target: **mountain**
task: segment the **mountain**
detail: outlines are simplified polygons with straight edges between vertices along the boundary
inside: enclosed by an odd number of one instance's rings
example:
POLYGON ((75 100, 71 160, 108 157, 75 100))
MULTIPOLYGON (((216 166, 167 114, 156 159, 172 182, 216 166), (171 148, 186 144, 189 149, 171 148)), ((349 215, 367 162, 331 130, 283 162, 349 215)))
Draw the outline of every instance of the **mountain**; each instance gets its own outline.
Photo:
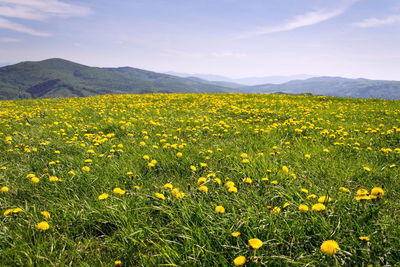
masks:
POLYGON ((214 85, 231 88, 238 89, 246 86, 242 85, 244 84, 239 84, 231 82, 221 81, 210 81, 196 77, 187 77, 185 78, 194 81, 200 82, 204 84, 214 85))
POLYGON ((310 93, 315 95, 338 96, 343 97, 366 98, 400 99, 400 81, 371 80, 359 78, 360 79, 351 79, 339 77, 316 77, 304 80, 297 80, 291 81, 281 84, 268 84, 253 86, 249 86, 241 88, 242 91, 248 93, 273 93, 277 92, 291 94, 295 94, 310 93))
POLYGON ((23 62, 13 65, 6 66, 0 68, 0 99, 36 98, 59 97, 86 96, 104 94, 135 94, 159 92, 168 93, 220 93, 233 92, 233 89, 216 85, 203 83, 196 81, 165 74, 158 73, 129 67, 111 68, 105 68, 91 67, 61 59, 54 58, 36 62, 23 62))
POLYGON ((174 72, 167 72, 167 74, 186 78, 189 77, 194 77, 209 81, 211 81, 215 84, 217 82, 227 82, 235 84, 241 84, 245 86, 249 86, 263 84, 278 84, 287 82, 293 80, 303 80, 314 77, 314 76, 303 74, 294 75, 286 76, 275 76, 255 77, 251 77, 239 78, 235 79, 217 75, 209 74, 193 74, 174 72))

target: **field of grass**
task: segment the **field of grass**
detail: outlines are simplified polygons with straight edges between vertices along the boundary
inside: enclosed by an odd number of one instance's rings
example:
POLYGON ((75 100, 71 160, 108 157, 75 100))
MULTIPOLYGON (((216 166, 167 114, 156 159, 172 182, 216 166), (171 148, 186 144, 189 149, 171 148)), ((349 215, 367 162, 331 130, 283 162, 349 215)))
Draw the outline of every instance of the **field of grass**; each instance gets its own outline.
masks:
POLYGON ((400 101, 367 100, 312 96, 213 94, 157 94, 153 95, 120 95, 80 98, 49 99, 0 102, 0 266, 215 266, 252 265, 367 266, 396 265, 400 260, 400 101))

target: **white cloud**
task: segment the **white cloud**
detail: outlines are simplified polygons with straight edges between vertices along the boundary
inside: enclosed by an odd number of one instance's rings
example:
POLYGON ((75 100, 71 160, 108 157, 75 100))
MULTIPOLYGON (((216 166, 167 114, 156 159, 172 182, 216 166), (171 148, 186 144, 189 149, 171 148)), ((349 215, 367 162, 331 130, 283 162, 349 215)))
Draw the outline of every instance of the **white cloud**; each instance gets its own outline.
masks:
POLYGON ((365 28, 374 27, 384 25, 394 24, 395 23, 400 22, 400 15, 394 15, 383 18, 369 18, 359 22, 352 24, 355 26, 365 28))
POLYGON ((64 2, 57 0, 0 0, 0 28, 12 30, 36 36, 49 36, 49 34, 32 29, 4 18, 4 17, 21 19, 32 20, 40 20, 42 21, 52 17, 60 17, 67 18, 65 17, 84 16, 88 15, 92 12, 89 8, 64 2))
POLYGON ((15 31, 32 35, 37 36, 41 36, 43 37, 50 36, 50 34, 32 29, 24 26, 20 24, 12 22, 6 19, 0 17, 0 28, 11 30, 15 31))
POLYGON ((348 8, 359 0, 348 0, 343 3, 341 7, 331 10, 319 10, 306 13, 302 15, 296 16, 292 19, 286 23, 281 25, 273 26, 260 27, 254 30, 242 33, 238 35, 235 39, 243 39, 263 35, 280 32, 288 31, 307 26, 310 26, 331 19, 340 15, 347 11, 348 8))

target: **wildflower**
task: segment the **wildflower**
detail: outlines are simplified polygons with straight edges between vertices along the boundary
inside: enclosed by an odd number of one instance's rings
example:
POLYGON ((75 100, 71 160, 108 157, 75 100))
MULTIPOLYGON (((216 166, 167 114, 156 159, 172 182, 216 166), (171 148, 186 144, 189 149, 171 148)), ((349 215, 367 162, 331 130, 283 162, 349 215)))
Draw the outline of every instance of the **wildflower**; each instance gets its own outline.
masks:
POLYGON ((90 170, 90 167, 88 166, 83 166, 82 169, 82 171, 87 172, 91 171, 90 170))
POLYGON ((1 187, 0 191, 3 192, 8 192, 9 190, 9 188, 5 186, 1 187))
POLYGON ((200 163, 200 166, 204 168, 207 167, 207 163, 200 163))
POLYGON ((359 239, 363 241, 370 241, 370 238, 367 236, 360 236, 359 239))
POLYGON ((309 192, 307 189, 303 188, 301 188, 301 192, 308 194, 309 192))
POLYGON ((307 212, 309 209, 309 207, 308 206, 304 204, 300 204, 298 208, 299 210, 303 212, 307 212))
POLYGON ((247 158, 248 156, 248 154, 246 153, 242 153, 240 156, 243 158, 247 158))
POLYGON ((239 232, 233 232, 230 234, 234 237, 237 237, 241 235, 241 233, 239 232))
POLYGON ((359 195, 354 198, 358 201, 363 200, 370 200, 371 198, 371 196, 367 195, 359 195))
POLYGON ((158 193, 153 194, 155 195, 155 197, 161 200, 165 200, 167 198, 163 195, 165 194, 158 193))
POLYGON ((373 189, 372 187, 371 194, 371 195, 378 196, 376 197, 380 197, 384 196, 384 190, 380 187, 374 187, 373 189))
POLYGON ((278 184, 278 181, 277 180, 273 180, 272 182, 271 180, 271 184, 276 185, 278 184))
POLYGON ((246 258, 243 256, 239 256, 235 258, 233 262, 235 266, 240 266, 245 264, 246 262, 246 258))
POLYGON ((207 180, 208 179, 204 177, 200 177, 197 181, 198 184, 201 185, 199 184, 204 184, 207 180))
POLYGON ((235 185, 235 183, 231 181, 229 181, 225 183, 225 186, 229 188, 232 187, 236 186, 235 185))
POLYGON ((350 190, 349 189, 344 187, 340 187, 339 190, 346 193, 350 192, 350 190))
POLYGON ((242 160, 242 163, 246 164, 250 162, 250 160, 246 158, 242 160))
POLYGON ((321 196, 318 200, 319 203, 325 203, 333 201, 331 200, 333 199, 328 196, 321 196))
POLYGON ((308 201, 309 200, 317 198, 318 197, 314 194, 311 194, 307 196, 308 201))
POLYGON ((248 243, 251 248, 255 249, 259 249, 263 244, 263 243, 260 239, 256 238, 255 238, 248 240, 248 243))
POLYGON ((122 265, 122 261, 120 260, 116 260, 114 263, 115 266, 121 266, 122 265))
POLYGON ((43 212, 40 212, 42 216, 46 219, 49 219, 51 216, 50 212, 46 211, 41 211, 43 212))
POLYGON ((145 156, 144 154, 143 159, 148 160, 150 160, 150 156, 146 155, 145 156))
POLYGON ((50 227, 50 225, 45 221, 43 221, 39 223, 36 225, 37 230, 38 229, 44 231, 48 230, 50 227))
POLYGON ((237 187, 233 186, 228 188, 228 192, 233 193, 237 193, 238 190, 237 187))
POLYGON ((173 189, 173 185, 170 183, 168 183, 163 186, 163 187, 167 189, 173 189))
POLYGON ((243 179, 243 182, 248 183, 246 184, 251 184, 253 182, 251 178, 247 177, 243 179))
POLYGON ((311 155, 310 154, 306 154, 305 153, 304 158, 309 159, 311 158, 311 155))
POLYGON ((371 170, 371 168, 369 167, 365 167, 367 166, 363 167, 364 170, 368 172, 372 171, 371 170))
POLYGON ((279 214, 281 212, 281 208, 279 207, 274 207, 272 211, 274 215, 275 214, 279 214))
POLYGON ((324 211, 326 209, 325 205, 321 203, 316 203, 318 204, 314 204, 312 207, 312 210, 315 211, 324 211))
POLYGON ((261 180, 264 181, 268 181, 270 179, 266 177, 262 177, 261 180))
POLYGON ((289 206, 290 204, 291 203, 287 202, 283 204, 283 208, 285 208, 289 206))
POLYGON ((282 172, 286 174, 290 173, 289 172, 289 168, 287 166, 283 166, 282 168, 282 172))
POLYGON ((179 152, 177 152, 176 155, 179 159, 180 158, 183 156, 183 153, 179 152))
POLYGON ((198 189, 199 191, 204 192, 208 192, 208 187, 203 185, 204 186, 200 186, 198 189))
POLYGON ((98 196, 98 200, 103 200, 108 198, 110 196, 106 193, 104 193, 98 196))
POLYGON ((368 190, 364 189, 360 189, 358 190, 357 190, 356 194, 359 196, 364 195, 368 195, 369 194, 368 190))
POLYGON ((225 212, 225 208, 222 206, 216 206, 215 209, 216 212, 219 213, 224 213, 225 212))
POLYGON ((51 182, 62 181, 62 179, 61 179, 56 176, 50 176, 49 181, 51 182))
POLYGON ((76 175, 76 172, 73 170, 71 170, 67 173, 70 175, 76 175))
POLYGON ((192 171, 196 171, 197 169, 195 166, 191 165, 190 168, 192 171))
POLYGON ((113 193, 122 195, 126 193, 126 191, 121 189, 121 188, 118 187, 113 189, 113 193))
POLYGON ((339 245, 336 241, 332 240, 326 240, 328 241, 324 241, 320 247, 321 252, 326 255, 331 256, 335 254, 340 250, 339 245))
POLYGON ((136 190, 139 190, 141 187, 137 185, 136 185, 132 187, 136 190))
POLYGON ((32 177, 34 178, 31 178, 31 182, 33 183, 37 183, 41 180, 40 179, 36 177, 32 177))
POLYGON ((219 178, 215 178, 214 181, 216 184, 221 185, 222 183, 221 179, 219 178))

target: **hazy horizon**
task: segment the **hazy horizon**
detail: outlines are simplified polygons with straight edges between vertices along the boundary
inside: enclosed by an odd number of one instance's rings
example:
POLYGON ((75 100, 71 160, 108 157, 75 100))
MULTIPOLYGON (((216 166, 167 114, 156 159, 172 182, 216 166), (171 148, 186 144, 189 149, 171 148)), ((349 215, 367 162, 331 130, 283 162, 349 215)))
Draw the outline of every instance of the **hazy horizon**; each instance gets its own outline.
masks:
POLYGON ((178 0, 130 1, 112 2, 101 0, 47 0, 0 0, 0 65, 13 64, 22 61, 35 61, 51 58, 62 58, 90 66, 107 67, 127 66, 165 73, 169 71, 196 74, 211 74, 234 78, 274 76, 289 76, 303 74, 314 76, 334 76, 388 80, 400 80, 400 3, 395 0, 344 0, 327 2, 322 0, 278 0, 245 2, 237 0, 216 0, 190 1, 178 0))

